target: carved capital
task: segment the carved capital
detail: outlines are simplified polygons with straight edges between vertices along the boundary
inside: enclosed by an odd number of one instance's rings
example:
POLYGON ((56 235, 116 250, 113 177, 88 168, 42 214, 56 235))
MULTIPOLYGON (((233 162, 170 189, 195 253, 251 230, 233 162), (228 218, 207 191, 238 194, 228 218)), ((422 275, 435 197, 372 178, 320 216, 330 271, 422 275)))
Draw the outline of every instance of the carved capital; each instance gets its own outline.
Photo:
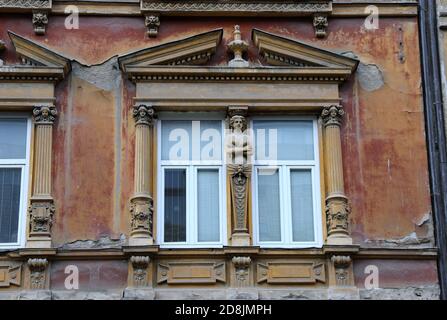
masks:
POLYGON ((327 226, 328 236, 335 234, 340 234, 349 235, 349 217, 351 210, 347 198, 341 196, 339 197, 331 197, 326 200, 326 208, 327 226))
POLYGON ((147 33, 149 37, 157 37, 159 31, 160 23, 160 18, 159 14, 152 14, 154 13, 145 15, 145 25, 147 28, 147 33))
POLYGON ((350 271, 349 269, 352 261, 350 257, 348 256, 331 256, 331 261, 333 264, 334 269, 335 273, 335 284, 338 286, 346 286, 350 285, 350 271))
POLYGON ((136 287, 144 287, 148 285, 147 276, 148 278, 148 268, 150 260, 151 259, 147 256, 132 256, 130 259, 133 271, 133 285, 136 287))
POLYGON ((46 259, 36 258, 32 258, 28 260, 28 265, 30 273, 30 288, 33 289, 43 289, 45 288, 46 280, 46 269, 48 265, 48 260, 46 259))
POLYGON ((133 115, 136 122, 136 125, 143 124, 147 125, 151 125, 153 124, 153 120, 155 116, 155 109, 149 106, 143 105, 138 105, 133 107, 133 115))
POLYGON ((29 226, 29 233, 30 237, 36 236, 40 236, 51 237, 51 229, 53 222, 53 218, 55 211, 55 207, 53 201, 49 200, 39 201, 35 201, 33 200, 30 205, 28 210, 30 215, 29 226))
POLYGON ((337 126, 341 126, 342 121, 343 117, 345 114, 343 107, 339 105, 331 105, 333 106, 325 107, 323 110, 321 115, 325 127, 333 125, 337 126))
POLYGON ((35 106, 33 110, 33 114, 34 122, 37 124, 53 124, 57 116, 57 111, 56 107, 52 106, 35 106))
POLYGON ((148 197, 136 197, 132 199, 130 204, 131 222, 131 234, 148 234, 151 238, 153 234, 152 230, 153 224, 153 201, 151 197, 147 196, 148 197))
POLYGON ((44 35, 46 31, 46 27, 48 23, 48 13, 44 11, 40 11, 36 10, 38 11, 33 11, 33 16, 32 21, 34 29, 35 34, 38 35, 44 35))
POLYGON ((314 16, 313 25, 315 29, 315 34, 317 38, 322 38, 326 37, 327 33, 328 21, 327 15, 323 14, 315 14, 314 16))

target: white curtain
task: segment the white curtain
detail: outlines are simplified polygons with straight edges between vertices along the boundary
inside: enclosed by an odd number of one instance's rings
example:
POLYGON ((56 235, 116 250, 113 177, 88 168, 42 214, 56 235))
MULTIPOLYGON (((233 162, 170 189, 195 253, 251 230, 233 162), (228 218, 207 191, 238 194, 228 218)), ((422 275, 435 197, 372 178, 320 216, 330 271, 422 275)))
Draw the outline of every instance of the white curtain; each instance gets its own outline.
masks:
POLYGON ((220 240, 219 206, 219 171, 214 169, 199 169, 197 173, 197 192, 198 226, 198 242, 216 242, 220 240))
POLYGON ((0 159, 25 159, 26 157, 27 124, 27 120, 25 119, 0 118, 0 159))
POLYGON ((258 177, 257 175, 258 183, 258 204, 259 226, 259 241, 281 241, 281 230, 280 207, 279 170, 275 169, 258 169, 258 177))
POLYGON ((314 241, 314 225, 313 216, 312 183, 312 176, 310 170, 296 170, 292 169, 290 172, 291 186, 292 219, 293 241, 299 242, 314 241))

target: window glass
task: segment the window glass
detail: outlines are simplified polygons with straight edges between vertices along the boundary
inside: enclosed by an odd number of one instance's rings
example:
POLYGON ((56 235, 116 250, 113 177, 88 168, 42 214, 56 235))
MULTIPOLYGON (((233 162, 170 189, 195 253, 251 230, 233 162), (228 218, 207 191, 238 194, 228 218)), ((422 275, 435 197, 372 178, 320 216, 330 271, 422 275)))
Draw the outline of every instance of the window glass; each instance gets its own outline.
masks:
POLYGON ((27 119, 22 119, 0 118, 0 159, 25 159, 26 157, 27 127, 27 119))
POLYGON ((12 243, 16 242, 18 237, 19 215, 21 192, 21 168, 0 168, 0 243, 12 243))
POLYGON ((186 241, 186 169, 165 169, 164 208, 164 213, 165 225, 164 234, 166 242, 181 242, 186 241))
POLYGON ((215 169, 199 169, 197 173, 198 205, 197 204, 198 216, 198 242, 215 242, 220 240, 219 233, 220 228, 219 223, 219 171, 215 169))
POLYGON ((312 174, 310 170, 297 170, 293 169, 290 171, 291 189, 292 221, 293 235, 293 241, 299 242, 304 241, 314 241, 313 205, 312 192, 312 174))
POLYGON ((258 201, 259 223, 259 233, 260 241, 281 241, 281 229, 280 206, 279 169, 258 169, 258 201))

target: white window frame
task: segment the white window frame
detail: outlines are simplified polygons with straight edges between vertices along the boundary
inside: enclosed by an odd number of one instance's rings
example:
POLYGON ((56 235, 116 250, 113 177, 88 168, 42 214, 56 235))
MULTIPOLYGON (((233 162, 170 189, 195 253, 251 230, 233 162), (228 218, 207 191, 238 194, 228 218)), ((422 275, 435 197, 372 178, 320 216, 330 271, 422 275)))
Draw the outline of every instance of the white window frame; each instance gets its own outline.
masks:
POLYGON ((31 138, 32 121, 30 116, 25 115, 18 113, 19 114, 11 113, 0 113, 0 119, 27 119, 26 148, 26 159, 0 159, 0 168, 21 168, 21 180, 20 197, 19 214, 17 238, 17 242, 5 243, 0 243, 0 249, 11 249, 24 248, 26 241, 27 204, 28 200, 29 184, 29 178, 31 138))
POLYGON ((251 118, 251 127, 253 128, 253 121, 272 120, 287 121, 312 120, 313 124, 314 156, 314 160, 281 161, 257 160, 254 153, 252 158, 253 168, 253 177, 252 182, 253 198, 252 202, 254 211, 253 218, 253 235, 254 245, 266 248, 321 248, 323 245, 321 194, 319 148, 318 123, 316 117, 300 116, 287 117, 263 116, 251 118), (258 199, 258 168, 279 168, 280 219, 281 241, 259 241, 259 222, 258 199), (312 193, 314 220, 314 241, 304 242, 299 242, 293 241, 292 220, 291 188, 290 177, 290 170, 311 170, 312 180, 312 193))
POLYGON ((161 112, 158 117, 157 124, 157 164, 159 175, 157 179, 157 240, 161 248, 222 248, 226 243, 227 237, 226 206, 226 172, 224 146, 225 125, 224 118, 224 114, 214 113, 205 113, 161 112), (222 160, 198 161, 192 160, 188 161, 183 160, 173 161, 161 159, 161 150, 162 146, 161 137, 161 133, 162 121, 179 120, 191 121, 214 120, 221 121, 222 125, 221 134, 222 160), (164 242, 164 193, 165 169, 186 169, 186 242, 164 242), (197 171, 201 169, 215 169, 219 170, 219 223, 220 237, 219 241, 213 242, 199 242, 198 239, 197 180, 197 171))

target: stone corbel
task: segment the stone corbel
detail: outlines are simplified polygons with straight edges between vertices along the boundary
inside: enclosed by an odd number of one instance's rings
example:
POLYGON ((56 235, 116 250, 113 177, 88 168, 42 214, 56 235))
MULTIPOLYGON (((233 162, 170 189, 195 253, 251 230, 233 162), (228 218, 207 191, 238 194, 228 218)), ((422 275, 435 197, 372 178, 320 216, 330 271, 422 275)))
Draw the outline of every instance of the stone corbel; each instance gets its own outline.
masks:
POLYGON ((147 35, 152 38, 153 37, 157 37, 158 35, 160 24, 160 15, 156 13, 149 13, 145 15, 145 25, 147 28, 147 35))
POLYGON ((231 244, 234 246, 250 246, 249 224, 248 220, 249 214, 249 195, 250 183, 252 168, 250 163, 251 151, 251 140, 247 128, 247 107, 229 107, 228 111, 229 125, 231 132, 227 137, 226 143, 227 169, 228 183, 230 188, 231 234, 231 244))
POLYGON ((341 134, 340 130, 344 111, 341 105, 332 105, 334 106, 325 107, 321 115, 324 127, 324 143, 325 165, 326 195, 326 210, 327 236, 326 243, 330 245, 352 245, 352 240, 349 230, 349 224, 350 208, 348 199, 345 194, 344 185, 341 140, 341 134))
POLYGON ((52 190, 51 172, 52 154, 52 143, 53 125, 57 115, 57 111, 55 107, 51 106, 36 106, 33 111, 34 123, 35 127, 33 180, 32 195, 29 208, 29 227, 27 247, 34 248, 51 248, 51 231, 55 210, 54 201, 51 194, 52 190))
POLYGON ((48 280, 47 278, 47 274, 48 260, 45 258, 30 258, 27 262, 28 267, 29 271, 29 289, 34 290, 42 290, 46 288, 48 280))
POLYGON ((313 20, 313 24, 315 31, 315 36, 318 38, 325 38, 327 35, 327 28, 329 24, 328 21, 328 16, 325 14, 317 13, 316 15, 315 13, 313 20))
POLYGON ((239 257, 233 257, 232 259, 232 263, 234 267, 232 281, 233 279, 233 285, 238 288, 247 287, 251 285, 252 285, 251 262, 251 258, 249 257, 241 257, 237 256, 239 257))
POLYGON ((32 20, 34 31, 36 35, 44 35, 46 31, 46 27, 48 23, 49 19, 48 18, 48 12, 46 11, 38 10, 34 10, 32 20))
POLYGON ((152 142, 152 129, 155 112, 153 108, 145 105, 133 106, 133 115, 136 122, 135 139, 135 156, 134 189, 134 196, 130 199, 131 229, 129 244, 131 246, 151 245, 154 243, 153 238, 153 210, 152 187, 152 158, 151 154, 152 142))

